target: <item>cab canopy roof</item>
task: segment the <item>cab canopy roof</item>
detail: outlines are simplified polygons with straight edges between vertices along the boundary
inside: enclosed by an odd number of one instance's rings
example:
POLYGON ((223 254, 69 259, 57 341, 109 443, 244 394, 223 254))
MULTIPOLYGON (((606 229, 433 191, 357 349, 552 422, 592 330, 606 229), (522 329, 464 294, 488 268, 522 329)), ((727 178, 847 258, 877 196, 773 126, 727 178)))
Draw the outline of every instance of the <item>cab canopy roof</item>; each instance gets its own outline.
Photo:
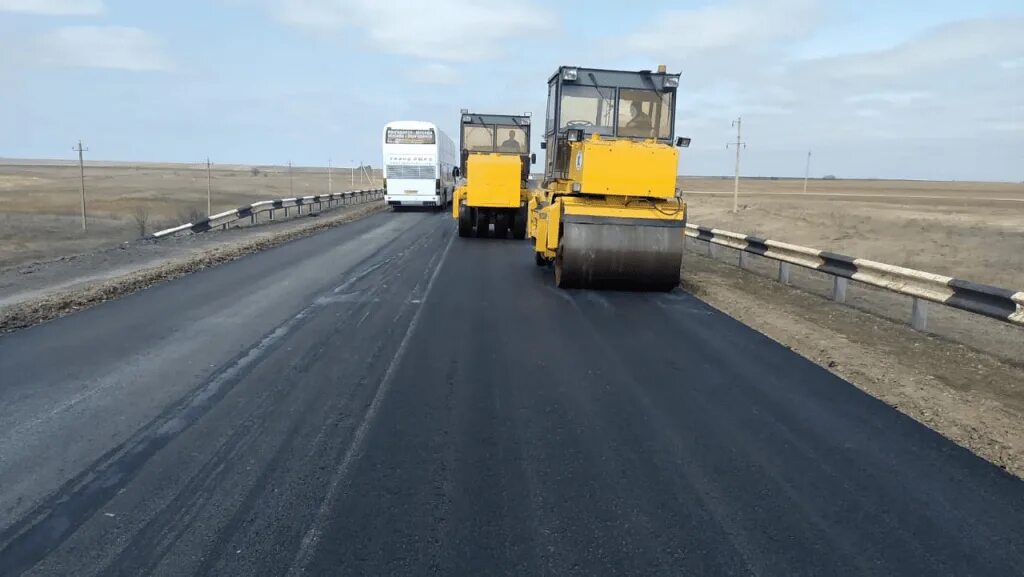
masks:
POLYGON ((680 74, 665 73, 647 70, 635 71, 612 70, 571 66, 560 66, 557 70, 549 79, 549 84, 554 83, 588 86, 617 87, 631 89, 641 89, 663 91, 675 91, 679 83, 680 74))
POLYGON ((529 127, 531 123, 531 115, 482 114, 462 111, 462 124, 473 124, 529 127))

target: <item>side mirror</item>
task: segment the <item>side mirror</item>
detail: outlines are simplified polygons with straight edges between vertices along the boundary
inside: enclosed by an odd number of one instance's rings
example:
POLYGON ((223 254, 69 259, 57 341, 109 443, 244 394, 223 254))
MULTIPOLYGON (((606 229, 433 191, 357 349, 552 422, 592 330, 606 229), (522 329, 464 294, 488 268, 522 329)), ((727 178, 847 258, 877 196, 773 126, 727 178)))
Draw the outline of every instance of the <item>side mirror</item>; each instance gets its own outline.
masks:
POLYGON ((534 153, 532 153, 530 157, 531 164, 536 164, 536 154, 534 153))
POLYGON ((545 141, 541 141, 540 146, 541 149, 546 149, 547 147, 547 142, 545 141))
POLYGON ((460 168, 458 167, 453 167, 452 172, 452 176, 457 179, 460 175, 460 168))
POLYGON ((677 147, 681 147, 685 148, 689 147, 691 142, 691 138, 687 137, 677 137, 675 144, 677 147))

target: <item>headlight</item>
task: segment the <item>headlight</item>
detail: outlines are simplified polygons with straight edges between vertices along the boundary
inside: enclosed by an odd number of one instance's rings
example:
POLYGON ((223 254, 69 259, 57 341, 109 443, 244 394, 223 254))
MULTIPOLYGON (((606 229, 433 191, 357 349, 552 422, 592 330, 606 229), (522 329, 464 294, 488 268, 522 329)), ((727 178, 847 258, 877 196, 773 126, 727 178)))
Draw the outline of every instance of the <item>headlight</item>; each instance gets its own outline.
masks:
POLYGON ((565 81, 576 81, 578 76, 578 68, 564 68, 562 74, 562 79, 565 81))
POLYGON ((679 86, 679 76, 667 76, 665 79, 665 86, 669 88, 675 88, 679 86))

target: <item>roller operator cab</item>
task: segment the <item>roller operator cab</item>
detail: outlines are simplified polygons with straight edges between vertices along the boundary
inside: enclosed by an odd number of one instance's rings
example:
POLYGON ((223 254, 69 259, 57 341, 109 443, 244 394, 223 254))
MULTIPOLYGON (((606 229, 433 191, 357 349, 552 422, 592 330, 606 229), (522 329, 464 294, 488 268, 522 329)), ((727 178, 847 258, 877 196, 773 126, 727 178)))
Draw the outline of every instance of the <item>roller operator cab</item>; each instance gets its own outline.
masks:
POLYGON ((526 237, 529 170, 536 157, 530 151, 531 118, 529 114, 521 115, 480 114, 462 110, 460 124, 460 164, 456 173, 461 177, 452 202, 453 217, 458 221, 459 235, 483 237, 493 234, 497 238, 507 238, 511 231, 512 238, 521 239, 526 237))
POLYGON ((560 287, 580 287, 670 290, 679 283, 687 208, 677 192, 678 154, 676 147, 689 145, 689 139, 676 139, 674 131, 678 74, 667 74, 663 66, 656 71, 621 71, 562 66, 550 77, 543 146, 547 151, 543 185, 529 197, 528 233, 534 244, 536 262, 540 265, 554 264, 555 283, 560 287))

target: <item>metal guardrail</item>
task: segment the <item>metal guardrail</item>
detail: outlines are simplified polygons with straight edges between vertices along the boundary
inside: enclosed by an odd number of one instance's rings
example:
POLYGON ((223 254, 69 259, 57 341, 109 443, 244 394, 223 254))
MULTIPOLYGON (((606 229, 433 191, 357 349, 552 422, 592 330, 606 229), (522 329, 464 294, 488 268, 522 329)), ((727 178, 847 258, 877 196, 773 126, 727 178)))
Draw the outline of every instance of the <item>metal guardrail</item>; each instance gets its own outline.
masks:
POLYGON ((327 194, 262 201, 210 216, 194 223, 187 223, 153 233, 152 238, 160 238, 182 232, 200 233, 248 217, 253 224, 257 222, 259 213, 268 212, 272 221, 276 210, 283 210, 286 217, 290 208, 296 208, 297 214, 302 214, 303 207, 308 207, 308 212, 312 212, 314 205, 319 211, 325 202, 329 207, 361 204, 383 198, 384 193, 383 189, 370 189, 327 194))
POLYGON ((1024 327, 1024 291, 1015 291, 893 265, 717 229, 687 224, 686 237, 708 242, 709 257, 713 255, 713 246, 723 246, 740 251, 739 267, 743 268, 747 265, 745 255, 752 254, 779 261, 778 281, 784 284, 789 284, 790 266, 795 265, 833 275, 833 300, 845 303, 848 279, 913 297, 911 324, 916 330, 926 330, 928 301, 982 315, 1024 327))

